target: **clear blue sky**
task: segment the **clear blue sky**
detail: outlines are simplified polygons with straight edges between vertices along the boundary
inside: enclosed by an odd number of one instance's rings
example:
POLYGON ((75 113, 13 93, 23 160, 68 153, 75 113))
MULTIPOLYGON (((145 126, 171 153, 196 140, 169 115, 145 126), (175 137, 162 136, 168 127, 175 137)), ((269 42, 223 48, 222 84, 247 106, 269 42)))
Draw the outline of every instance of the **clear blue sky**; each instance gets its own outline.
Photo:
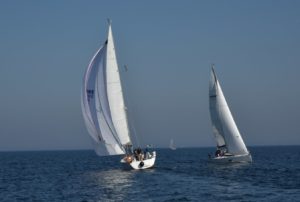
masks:
POLYGON ((83 149, 92 147, 82 118, 80 104, 80 95, 82 79, 85 69, 97 48, 105 41, 107 30, 106 18, 111 17, 119 65, 128 64, 129 72, 122 74, 131 113, 140 140, 144 143, 151 143, 157 146, 167 146, 172 137, 178 146, 214 146, 208 108, 208 93, 209 67, 211 63, 215 63, 217 73, 233 115, 247 145, 257 145, 300 144, 299 122, 300 118, 300 92, 299 88, 300 64, 300 1, 170 1, 90 1, 56 0, 48 1, 28 0, 0 0, 0 90, 1 94, 0 109, 0 150, 83 149))

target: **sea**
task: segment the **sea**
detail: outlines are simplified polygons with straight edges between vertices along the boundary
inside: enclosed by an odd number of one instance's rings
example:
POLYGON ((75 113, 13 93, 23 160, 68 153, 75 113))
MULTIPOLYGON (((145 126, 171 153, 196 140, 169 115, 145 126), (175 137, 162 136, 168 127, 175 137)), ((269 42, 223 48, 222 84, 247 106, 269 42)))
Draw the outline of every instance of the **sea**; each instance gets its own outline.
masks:
POLYGON ((157 149, 157 160, 154 168, 146 170, 133 170, 119 163, 121 156, 98 157, 93 151, 86 150, 76 151, 43 151, 21 152, 0 152, 0 201, 8 202, 13 201, 43 201, 47 202, 64 201, 79 202, 116 201, 219 201, 300 201, 300 146, 261 146, 249 148, 253 158, 253 163, 212 164, 207 161, 209 153, 213 153, 215 148, 180 148, 176 150, 164 149, 157 149))

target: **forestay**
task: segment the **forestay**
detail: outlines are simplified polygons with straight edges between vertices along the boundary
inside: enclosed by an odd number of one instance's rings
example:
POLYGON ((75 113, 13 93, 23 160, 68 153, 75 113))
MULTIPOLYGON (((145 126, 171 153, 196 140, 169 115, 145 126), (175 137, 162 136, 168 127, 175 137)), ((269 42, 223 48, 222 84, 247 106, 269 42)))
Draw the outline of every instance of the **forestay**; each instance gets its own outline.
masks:
POLYGON ((131 140, 130 139, 125 108, 119 71, 117 63, 112 33, 110 24, 109 26, 108 33, 108 38, 104 45, 98 50, 92 59, 87 69, 84 77, 82 93, 82 110, 87 129, 94 142, 95 150, 98 155, 110 155, 123 154, 125 153, 124 146, 126 144, 130 144, 131 140))
POLYGON ((226 101, 222 91, 221 87, 214 71, 214 69, 212 66, 209 87, 209 98, 210 112, 213 130, 213 133, 215 137, 218 147, 226 146, 227 152, 235 155, 238 154, 247 154, 248 152, 233 118, 226 101))

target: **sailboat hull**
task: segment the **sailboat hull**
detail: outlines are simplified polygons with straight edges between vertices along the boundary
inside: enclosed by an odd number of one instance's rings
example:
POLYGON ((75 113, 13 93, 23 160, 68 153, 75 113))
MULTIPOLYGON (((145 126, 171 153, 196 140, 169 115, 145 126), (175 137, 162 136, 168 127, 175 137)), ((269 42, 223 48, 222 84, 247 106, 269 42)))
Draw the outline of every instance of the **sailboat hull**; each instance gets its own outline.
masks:
POLYGON ((237 162, 235 163, 242 162, 246 162, 251 163, 252 161, 252 157, 250 153, 243 155, 242 155, 222 156, 208 159, 211 161, 209 162, 218 163, 230 163, 237 162))
POLYGON ((174 145, 170 145, 169 148, 172 150, 176 150, 176 147, 174 145))
POLYGON ((156 152, 154 151, 153 150, 151 158, 144 160, 141 161, 133 160, 130 164, 131 167, 136 170, 145 169, 147 169, 153 167, 155 163, 156 157, 156 152))

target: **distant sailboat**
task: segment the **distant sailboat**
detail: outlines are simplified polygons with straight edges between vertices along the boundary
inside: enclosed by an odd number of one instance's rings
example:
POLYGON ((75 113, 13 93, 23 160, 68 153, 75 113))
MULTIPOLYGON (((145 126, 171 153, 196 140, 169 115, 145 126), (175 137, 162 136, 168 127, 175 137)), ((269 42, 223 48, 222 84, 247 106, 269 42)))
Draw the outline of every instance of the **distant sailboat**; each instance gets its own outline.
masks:
POLYGON ((152 167, 155 163, 156 155, 155 151, 144 154, 140 148, 133 151, 132 142, 130 136, 130 130, 128 126, 127 111, 124 100, 119 70, 116 57, 111 25, 111 23, 109 22, 107 39, 100 49, 95 54, 86 70, 83 82, 82 94, 82 98, 81 102, 83 115, 87 129, 94 143, 95 151, 99 156, 112 155, 118 155, 125 154, 125 157, 120 162, 130 164, 133 169, 144 169, 152 167))
POLYGON ((252 162, 252 158, 251 155, 247 149, 233 118, 224 96, 220 85, 214 70, 214 65, 211 69, 211 74, 209 86, 209 103, 210 115, 212 124, 213 132, 217 145, 217 150, 214 157, 209 159, 215 162, 252 162))
POLYGON ((170 141, 169 148, 172 150, 176 150, 175 143, 174 145, 174 140, 172 138, 170 141))

